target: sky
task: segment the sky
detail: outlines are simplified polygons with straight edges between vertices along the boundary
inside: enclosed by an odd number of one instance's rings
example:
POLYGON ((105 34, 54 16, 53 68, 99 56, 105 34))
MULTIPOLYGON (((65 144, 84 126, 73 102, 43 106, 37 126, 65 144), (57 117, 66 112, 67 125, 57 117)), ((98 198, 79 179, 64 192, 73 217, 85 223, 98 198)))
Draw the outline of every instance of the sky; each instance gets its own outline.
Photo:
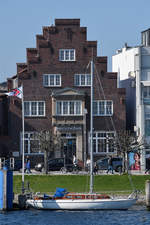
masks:
POLYGON ((0 0, 0 82, 6 81, 10 77, 16 74, 16 63, 22 63, 26 62, 26 48, 36 48, 36 34, 42 34, 42 27, 54 24, 55 19, 68 18, 76 18, 80 19, 80 26, 87 27, 87 40, 94 40, 98 41, 98 56, 108 56, 108 71, 111 72, 111 57, 115 54, 116 50, 122 48, 126 42, 130 46, 135 46, 141 44, 141 31, 150 28, 150 15, 149 11, 150 7, 150 0, 92 0, 47 0, 0 0))

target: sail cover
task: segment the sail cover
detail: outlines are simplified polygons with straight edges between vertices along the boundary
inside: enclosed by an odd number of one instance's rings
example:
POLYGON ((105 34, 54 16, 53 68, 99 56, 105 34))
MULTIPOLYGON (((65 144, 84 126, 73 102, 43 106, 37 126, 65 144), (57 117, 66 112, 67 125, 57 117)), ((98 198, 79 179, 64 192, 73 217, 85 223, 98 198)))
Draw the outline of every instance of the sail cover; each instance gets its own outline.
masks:
POLYGON ((67 190, 63 188, 56 188, 56 191, 53 197, 63 197, 67 192, 67 190))

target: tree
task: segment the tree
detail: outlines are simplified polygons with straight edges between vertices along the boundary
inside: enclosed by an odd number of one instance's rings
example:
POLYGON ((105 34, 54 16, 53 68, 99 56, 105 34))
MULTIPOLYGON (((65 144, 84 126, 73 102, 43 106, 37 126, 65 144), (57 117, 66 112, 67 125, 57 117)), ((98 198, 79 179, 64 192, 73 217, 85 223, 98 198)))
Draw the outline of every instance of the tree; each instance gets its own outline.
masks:
POLYGON ((44 152, 44 168, 46 175, 48 172, 48 159, 51 153, 54 153, 54 151, 61 148, 61 143, 60 138, 59 136, 54 134, 52 130, 48 131, 45 130, 41 131, 40 132, 35 134, 36 139, 40 140, 39 141, 39 146, 41 151, 44 152))

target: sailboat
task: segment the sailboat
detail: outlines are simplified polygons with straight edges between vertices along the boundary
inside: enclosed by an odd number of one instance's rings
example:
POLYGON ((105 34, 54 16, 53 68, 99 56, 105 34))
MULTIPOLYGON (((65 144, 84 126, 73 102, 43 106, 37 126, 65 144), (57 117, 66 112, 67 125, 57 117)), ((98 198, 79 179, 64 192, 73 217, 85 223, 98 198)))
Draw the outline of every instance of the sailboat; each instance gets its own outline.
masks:
POLYGON ((91 146, 90 161, 91 162, 90 169, 90 192, 87 194, 72 193, 68 193, 65 189, 61 188, 58 188, 53 196, 49 196, 45 195, 43 197, 39 196, 34 196, 31 198, 27 199, 26 203, 28 207, 32 207, 36 209, 58 210, 126 210, 136 203, 137 199, 136 196, 132 195, 132 194, 127 198, 114 198, 104 194, 98 194, 93 192, 93 84, 94 64, 92 59, 91 64, 91 122, 90 127, 91 137, 90 148, 91 146))

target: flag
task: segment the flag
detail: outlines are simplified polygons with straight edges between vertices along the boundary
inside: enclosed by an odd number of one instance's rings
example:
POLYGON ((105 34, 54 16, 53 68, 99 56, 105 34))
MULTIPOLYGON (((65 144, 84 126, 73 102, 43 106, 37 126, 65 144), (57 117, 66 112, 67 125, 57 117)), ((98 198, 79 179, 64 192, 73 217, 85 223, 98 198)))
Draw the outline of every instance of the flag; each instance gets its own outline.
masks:
POLYGON ((15 96, 19 98, 22 98, 23 96, 22 86, 20 87, 19 87, 15 89, 14 88, 11 92, 5 93, 9 96, 15 96))

